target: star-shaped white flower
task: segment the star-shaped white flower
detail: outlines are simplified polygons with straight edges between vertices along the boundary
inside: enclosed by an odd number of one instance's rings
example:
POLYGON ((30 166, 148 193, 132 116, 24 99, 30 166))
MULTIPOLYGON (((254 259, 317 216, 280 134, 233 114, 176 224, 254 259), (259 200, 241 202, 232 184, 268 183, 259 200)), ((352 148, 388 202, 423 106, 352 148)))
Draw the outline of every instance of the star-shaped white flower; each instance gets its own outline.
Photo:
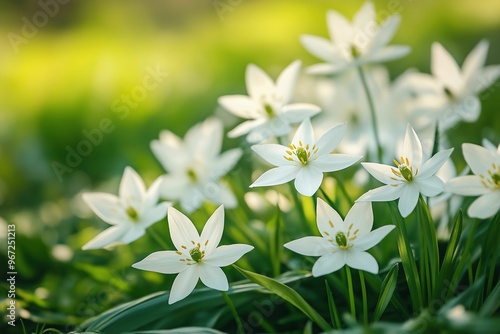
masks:
POLYGON ((500 209, 500 145, 496 148, 490 143, 486 141, 484 147, 477 145, 466 143, 462 145, 463 154, 466 161, 474 174, 455 178, 447 182, 446 187, 447 191, 458 194, 468 196, 480 196, 468 207, 468 216, 477 218, 484 219, 494 216, 500 209))
POLYGON ((342 154, 332 154, 332 151, 339 145, 346 131, 346 124, 341 124, 330 129, 317 140, 316 140, 309 117, 301 123, 296 132, 289 147, 277 144, 262 144, 252 146, 252 149, 268 162, 277 167, 271 169, 260 176, 250 187, 265 186, 271 186, 286 183, 294 179, 295 187, 300 194, 307 196, 311 196, 317 191, 321 184, 323 179, 323 173, 337 171, 349 167, 363 157, 354 155, 342 154))
POLYGON ((160 133, 160 139, 152 141, 151 149, 168 174, 162 176, 162 183, 160 187, 161 197, 179 201, 183 211, 192 212, 201 206, 204 201, 209 201, 216 204, 222 204, 229 208, 233 208, 238 204, 234 195, 227 185, 220 180, 236 163, 242 155, 242 150, 238 148, 229 150, 220 154, 223 136, 223 126, 219 120, 211 118, 191 128, 186 134, 183 140, 171 132, 166 130, 160 133))
POLYGON ((339 73, 351 67, 358 66, 369 63, 379 63, 403 57, 410 52, 410 47, 397 45, 387 46, 400 24, 400 15, 391 16, 379 26, 377 20, 373 3, 367 1, 355 15, 352 23, 339 13, 330 9, 327 14, 327 22, 330 39, 309 35, 302 36, 301 41, 304 47, 312 54, 326 62, 308 67, 309 74, 330 75, 339 73))
POLYGON ((134 268, 166 274, 178 274, 173 283, 168 302, 172 304, 188 296, 194 289, 199 278, 206 287, 226 292, 229 286, 227 278, 220 267, 227 266, 235 262, 245 254, 253 249, 252 245, 238 244, 218 246, 222 236, 224 225, 224 209, 221 205, 211 216, 204 227, 200 236, 193 223, 182 213, 171 207, 168 211, 168 224, 172 239, 177 251, 160 251, 151 254, 141 261, 132 265, 134 268))
POLYGON ((496 81, 500 76, 500 65, 484 67, 489 45, 487 41, 483 40, 471 51, 465 60, 461 69, 447 50, 440 44, 436 42, 432 44, 431 75, 415 73, 412 79, 419 88, 420 93, 415 105, 413 113, 418 116, 427 118, 432 126, 438 120, 442 129, 448 129, 461 121, 474 122, 478 119, 481 111, 481 105, 478 95, 496 81))
POLYGON ((83 193, 82 198, 95 214, 104 221, 112 226, 102 232, 82 247, 83 250, 103 248, 119 243, 128 244, 134 241, 144 235, 146 229, 154 223, 164 218, 167 212, 167 207, 171 204, 166 202, 158 203, 160 179, 158 179, 146 190, 144 183, 138 174, 130 167, 126 167, 119 188, 119 196, 106 193, 83 193))
POLYGON ((247 134, 247 142, 256 143, 271 137, 277 137, 288 135, 292 129, 290 125, 297 123, 320 112, 320 108, 316 105, 305 103, 291 103, 301 65, 301 61, 295 61, 286 68, 279 76, 276 83, 260 68, 252 64, 248 65, 246 72, 246 85, 249 96, 241 95, 232 95, 219 97, 218 103, 235 115, 249 120, 239 125, 227 134, 232 138, 247 134))
POLYGON ((420 194, 429 197, 439 195, 444 189, 444 184, 442 180, 435 176, 436 172, 440 169, 452 153, 453 149, 444 150, 437 153, 431 158, 424 163, 422 148, 420 141, 410 124, 408 124, 404 140, 402 153, 400 161, 394 160, 396 167, 392 166, 374 163, 362 163, 363 167, 375 178, 386 185, 369 191, 360 197, 357 201, 391 201, 399 198, 398 206, 400 212, 403 217, 407 217, 415 208, 420 194))
POLYGON ((320 198, 317 200, 317 225, 322 237, 313 236, 305 237, 286 243, 285 247, 297 253, 308 256, 320 256, 312 268, 312 273, 315 277, 323 275, 339 270, 345 265, 355 269, 363 270, 377 275, 379 269, 378 264, 374 257, 365 251, 377 244, 394 229, 395 225, 387 225, 371 231, 373 224, 373 214, 370 202, 355 203, 343 221, 338 213, 320 198))

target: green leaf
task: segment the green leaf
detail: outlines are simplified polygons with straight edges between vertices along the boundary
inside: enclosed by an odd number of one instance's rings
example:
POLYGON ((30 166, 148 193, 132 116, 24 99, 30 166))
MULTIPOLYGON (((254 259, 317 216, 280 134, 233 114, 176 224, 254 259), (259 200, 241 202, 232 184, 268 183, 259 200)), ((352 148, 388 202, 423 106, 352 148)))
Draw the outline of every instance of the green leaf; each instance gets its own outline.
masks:
POLYGON ((415 260, 411 247, 404 219, 401 217, 396 203, 394 201, 388 202, 391 212, 391 216, 393 221, 396 226, 397 234, 398 237, 397 242, 398 248, 409 289, 411 299, 414 312, 419 312, 423 307, 422 294, 420 282, 415 260))
POLYGON ((419 220, 422 230, 424 239, 424 243, 428 248, 423 250, 427 252, 424 258, 420 260, 425 262, 427 272, 426 272, 429 282, 426 287, 428 292, 429 298, 430 300, 433 293, 439 271, 439 255, 437 238, 434 224, 427 205, 422 196, 420 196, 418 205, 419 209, 419 220))
POLYGON ((332 292, 329 285, 327 280, 325 278, 325 282, 327 295, 329 307, 330 315, 331 320, 335 327, 339 329, 341 328, 340 320, 337 308, 333 298, 332 292))
POLYGON ((279 275, 281 271, 281 256, 283 247, 282 228, 282 219, 281 212, 279 206, 277 208, 276 216, 270 224, 271 230, 270 247, 270 251, 271 263, 273 271, 273 276, 275 277, 279 275))
POLYGON ((496 286, 491 293, 484 302, 482 306, 479 311, 479 315, 484 317, 493 315, 500 307, 500 282, 498 282, 496 286))
POLYGON ((318 325, 323 330, 328 330, 332 328, 325 319, 305 301, 299 293, 282 283, 274 279, 242 269, 235 265, 232 266, 242 273, 247 279, 264 287, 285 300, 297 308, 318 325))
POLYGON ((381 286, 381 290, 377 304, 375 308, 374 313, 372 318, 372 322, 378 321, 384 312, 392 297, 394 293, 396 286, 398 277, 399 269, 399 265, 397 262, 390 270, 386 276, 381 286))
POLYGON ((224 334, 226 333, 220 331, 209 328, 201 327, 184 327, 180 328, 164 330, 157 330, 139 331, 127 332, 123 334, 184 334, 182 333, 189 334, 195 333, 198 334, 224 334))

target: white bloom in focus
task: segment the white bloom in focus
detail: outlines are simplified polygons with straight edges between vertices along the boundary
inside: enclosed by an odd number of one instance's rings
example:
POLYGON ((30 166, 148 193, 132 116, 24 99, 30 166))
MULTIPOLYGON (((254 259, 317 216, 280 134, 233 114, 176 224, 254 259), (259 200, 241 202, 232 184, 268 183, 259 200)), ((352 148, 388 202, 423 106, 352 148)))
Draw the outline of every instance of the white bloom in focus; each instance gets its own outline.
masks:
POLYGON ((252 149, 268 162, 276 167, 262 174, 250 187, 279 185, 295 179, 295 187, 300 194, 307 196, 312 196, 319 188, 323 179, 323 173, 337 171, 349 167, 363 157, 354 155, 342 154, 332 154, 332 151, 339 145, 346 131, 346 124, 341 124, 332 128, 316 140, 310 120, 307 118, 300 125, 295 134, 291 143, 287 146, 276 144, 262 144, 252 146, 252 149))
POLYGON ((360 66, 364 64, 378 63, 401 58, 410 52, 410 48, 406 46, 387 46, 399 27, 400 15, 392 15, 379 26, 374 7, 372 2, 366 2, 354 16, 352 23, 339 13, 333 10, 327 11, 327 22, 330 39, 309 35, 302 35, 301 40, 304 47, 312 54, 326 62, 308 67, 308 74, 331 75, 339 73, 351 67, 360 66))
POLYGON ((106 193, 83 193, 82 198, 95 214, 104 221, 112 226, 102 232, 82 247, 83 250, 104 248, 116 243, 129 244, 144 235, 146 229, 154 223, 164 218, 167 212, 167 207, 171 204, 166 202, 158 203, 159 197, 159 187, 161 180, 158 179, 146 190, 144 183, 138 174, 130 167, 126 167, 119 188, 119 196, 106 193))
POLYGON ((235 262, 246 253, 252 250, 254 246, 239 244, 218 246, 222 236, 224 225, 224 209, 221 205, 208 220, 200 236, 191 221, 182 213, 171 207, 168 211, 168 224, 172 239, 177 251, 164 251, 154 252, 141 261, 132 265, 134 268, 166 274, 178 274, 173 283, 168 302, 172 304, 188 296, 194 289, 199 279, 208 287, 216 290, 227 291, 229 287, 227 278, 220 267, 227 266, 235 262))
POLYGON ((338 213, 320 198, 317 200, 317 225, 322 237, 313 236, 305 237, 286 243, 285 247, 297 253, 308 256, 320 256, 312 268, 312 274, 316 277, 336 271, 346 265, 352 268, 366 271, 377 275, 379 269, 378 264, 373 256, 366 251, 380 242, 396 226, 392 225, 384 226, 372 231, 373 219, 372 207, 370 202, 355 203, 343 221, 338 213))
POLYGON ((500 144, 494 152, 491 143, 486 142, 485 147, 466 143, 462 145, 463 155, 474 175, 470 175, 458 177, 451 180, 446 184, 446 190, 450 192, 466 196, 480 196, 468 207, 468 216, 476 218, 484 219, 494 216, 500 209, 500 144))
POLYGON ((419 73, 413 74, 412 79, 415 86, 419 87, 419 95, 413 110, 413 114, 433 126, 437 120, 444 130, 452 127, 461 121, 474 122, 478 119, 481 111, 481 104, 478 95, 495 82, 500 76, 500 65, 484 66, 489 45, 487 41, 483 40, 471 51, 465 60, 461 69, 447 50, 440 44, 436 42, 432 44, 431 75, 419 73))
POLYGON ((431 158, 424 163, 422 148, 420 141, 412 127, 408 124, 404 140, 402 154, 400 161, 394 160, 396 167, 375 163, 362 163, 363 167, 375 178, 386 185, 369 191, 360 197, 357 201, 391 201, 399 198, 398 206, 400 212, 403 217, 407 217, 415 208, 420 194, 429 197, 439 195, 444 189, 444 184, 442 180, 435 176, 436 172, 440 169, 452 153, 453 149, 444 150, 437 153, 431 158))
POLYGON ((202 123, 196 125, 187 132, 183 140, 171 132, 165 130, 160 133, 160 139, 152 141, 151 148, 156 157, 168 174, 162 176, 162 183, 160 189, 162 198, 178 200, 183 210, 193 212, 206 200, 216 204, 222 204, 229 208, 236 207, 237 201, 229 187, 220 180, 236 163, 242 155, 242 150, 238 148, 229 150, 220 154, 223 136, 223 125, 218 119, 208 119, 202 123))
POLYGON ((276 83, 260 68, 252 64, 248 65, 246 72, 246 85, 249 96, 241 95, 230 95, 220 97, 218 101, 225 109, 237 116, 248 120, 239 125, 227 134, 232 138, 247 134, 248 142, 255 143, 274 136, 278 137, 288 135, 292 129, 291 124, 299 123, 306 118, 311 117, 320 112, 320 107, 305 103, 291 103, 301 65, 301 61, 295 61, 286 68, 279 76, 276 83))

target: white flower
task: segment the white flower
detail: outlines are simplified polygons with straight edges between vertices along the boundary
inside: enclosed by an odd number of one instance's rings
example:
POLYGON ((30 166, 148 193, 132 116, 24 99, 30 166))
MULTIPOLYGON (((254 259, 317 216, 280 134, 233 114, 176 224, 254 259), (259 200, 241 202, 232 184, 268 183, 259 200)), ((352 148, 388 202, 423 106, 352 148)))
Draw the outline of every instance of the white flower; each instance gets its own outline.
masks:
POLYGON ((261 175, 250 187, 265 186, 271 186, 285 183, 295 179, 295 187, 300 194, 307 196, 312 196, 319 188, 323 179, 323 172, 331 172, 340 170, 349 167, 363 157, 344 154, 333 154, 331 153, 339 144, 345 134, 346 124, 341 124, 332 128, 316 140, 310 120, 307 118, 301 123, 288 147, 277 144, 264 144, 252 146, 252 149, 268 162, 278 167, 270 170, 261 175))
POLYGON ((476 145, 466 143, 462 145, 463 154, 474 175, 463 176, 450 180, 446 185, 446 190, 453 193, 468 196, 480 196, 468 207, 468 216, 477 218, 484 219, 494 216, 500 209, 500 144, 495 152, 488 141, 483 147, 476 145))
POLYGON ((420 141, 412 127, 408 124, 404 140, 402 155, 399 162, 394 160, 396 167, 374 163, 362 163, 363 167, 375 178, 386 185, 369 191, 360 197, 357 201, 391 201, 399 198, 398 208, 403 217, 407 217, 413 210, 416 206, 420 194, 429 197, 439 195, 444 189, 444 183, 435 174, 451 155, 453 149, 444 150, 437 153, 431 158, 424 163, 422 148, 420 141))
POLYGON ((237 206, 237 200, 229 188, 220 180, 236 163, 242 155, 241 148, 232 149, 220 154, 223 136, 223 125, 218 119, 208 119, 202 123, 196 125, 189 130, 183 140, 171 132, 165 130, 160 133, 160 139, 152 141, 151 148, 157 159, 168 173, 162 177, 162 183, 160 189, 162 197, 179 201, 183 210, 191 212, 199 208, 205 200, 218 204, 222 204, 229 208, 237 206))
POLYGON ((228 133, 228 137, 238 137, 248 133, 247 141, 255 143, 274 136, 278 137, 288 135, 292 129, 290 124, 299 123, 307 117, 311 117, 320 112, 320 108, 312 104, 300 103, 291 103, 301 65, 301 61, 295 61, 282 72, 275 83, 262 69, 252 64, 247 67, 246 74, 246 85, 249 96, 239 95, 232 95, 220 97, 218 101, 223 107, 235 115, 249 120, 242 123, 228 133))
POLYGON ((200 236, 193 223, 182 213, 171 207, 168 211, 168 222, 172 240, 178 251, 160 251, 151 254, 141 261, 132 265, 134 268, 166 274, 178 274, 173 283, 169 298, 169 304, 174 303, 188 296, 194 289, 199 278, 209 288, 224 291, 228 291, 228 283, 227 278, 221 268, 235 262, 242 256, 253 249, 251 245, 239 244, 218 246, 222 236, 224 225, 224 209, 221 205, 211 216, 204 227, 200 236))
POLYGON ((431 75, 415 73, 412 79, 419 88, 420 93, 413 111, 415 115, 422 117, 433 124, 438 120, 442 129, 447 129, 455 125, 460 121, 475 122, 479 117, 481 110, 481 105, 478 95, 496 81, 500 74, 500 66, 484 66, 489 45, 487 41, 483 40, 471 51, 465 60, 461 69, 447 50, 440 44, 436 42, 432 44, 431 75))
POLYGON ((144 183, 138 174, 130 167, 126 167, 119 188, 119 196, 106 193, 83 193, 82 198, 97 216, 112 226, 101 233, 82 247, 83 250, 103 248, 116 243, 120 243, 129 244, 144 235, 146 229, 154 223, 164 218, 167 212, 167 207, 171 204, 166 202, 158 203, 160 179, 158 179, 146 190, 144 183))
POLYGON ((379 269, 378 264, 373 256, 365 251, 377 244, 390 232, 394 229, 395 225, 387 225, 371 231, 373 224, 373 214, 370 202, 355 203, 343 221, 340 215, 320 198, 317 199, 317 225, 322 237, 313 236, 305 237, 286 243, 285 247, 297 253, 308 256, 320 256, 312 268, 312 273, 315 277, 323 275, 339 270, 345 265, 357 269, 377 274, 379 269))
POLYGON ((358 66, 369 63, 378 63, 396 59, 404 56, 410 52, 410 48, 406 46, 386 46, 394 35, 400 23, 400 16, 396 15, 391 16, 379 26, 377 20, 374 7, 371 2, 366 2, 355 15, 352 23, 339 13, 330 9, 327 14, 327 22, 330 39, 308 35, 301 36, 302 45, 312 54, 327 62, 311 66, 307 69, 310 74, 331 75, 339 73, 351 67, 358 66))

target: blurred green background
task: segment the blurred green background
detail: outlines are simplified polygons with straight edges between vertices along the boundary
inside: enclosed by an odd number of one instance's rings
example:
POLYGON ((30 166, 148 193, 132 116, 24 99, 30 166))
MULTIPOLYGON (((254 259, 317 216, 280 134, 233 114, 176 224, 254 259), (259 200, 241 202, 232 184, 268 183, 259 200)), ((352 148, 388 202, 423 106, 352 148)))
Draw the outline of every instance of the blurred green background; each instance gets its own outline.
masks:
MULTIPOLYGON (((165 278, 156 274, 138 273, 129 267, 140 255, 157 249, 143 240, 114 252, 103 251, 83 252, 79 248, 105 227, 81 202, 80 192, 92 190, 115 192, 124 167, 130 165, 138 171, 148 184, 163 172, 150 150, 149 144, 165 128, 182 136, 189 127, 215 112, 224 115, 224 111, 217 110, 217 98, 223 95, 245 93, 244 74, 247 63, 255 63, 274 76, 295 59, 301 59, 306 66, 319 62, 299 44, 299 36, 304 33, 327 36, 325 14, 328 9, 335 9, 351 18, 364 1, 235 0, 101 1, 10 1, 0 3, 0 267, 6 267, 6 224, 16 224, 16 253, 18 310, 30 329, 34 322, 57 324, 63 329, 123 301, 139 297, 159 287, 138 284, 143 281, 162 283, 165 278), (70 171, 55 173, 54 162, 66 165, 68 150, 75 149, 86 139, 85 134, 99 128, 105 119, 110 129, 70 171), (154 89, 140 89, 152 68, 168 73, 154 89), (123 99, 134 93, 141 94, 141 100, 125 109, 123 99), (135 283, 142 289, 130 289, 135 283)), ((460 64, 471 49, 484 37, 491 42, 486 64, 500 64, 500 2, 493 0, 391 0, 374 2, 378 11, 399 7, 403 22, 392 43, 410 45, 413 50, 409 56, 388 65, 393 78, 411 66, 429 74, 430 48, 433 41, 440 41, 460 64)), ((454 130, 456 144, 465 141, 479 143, 483 136, 499 139, 500 84, 496 83, 483 97, 483 112, 478 123, 461 125, 454 130)), ((7 301, 4 290, 7 286, 2 283, 0 301, 3 313, 7 301)), ((239 141, 225 141, 226 147, 238 145, 239 141)))

